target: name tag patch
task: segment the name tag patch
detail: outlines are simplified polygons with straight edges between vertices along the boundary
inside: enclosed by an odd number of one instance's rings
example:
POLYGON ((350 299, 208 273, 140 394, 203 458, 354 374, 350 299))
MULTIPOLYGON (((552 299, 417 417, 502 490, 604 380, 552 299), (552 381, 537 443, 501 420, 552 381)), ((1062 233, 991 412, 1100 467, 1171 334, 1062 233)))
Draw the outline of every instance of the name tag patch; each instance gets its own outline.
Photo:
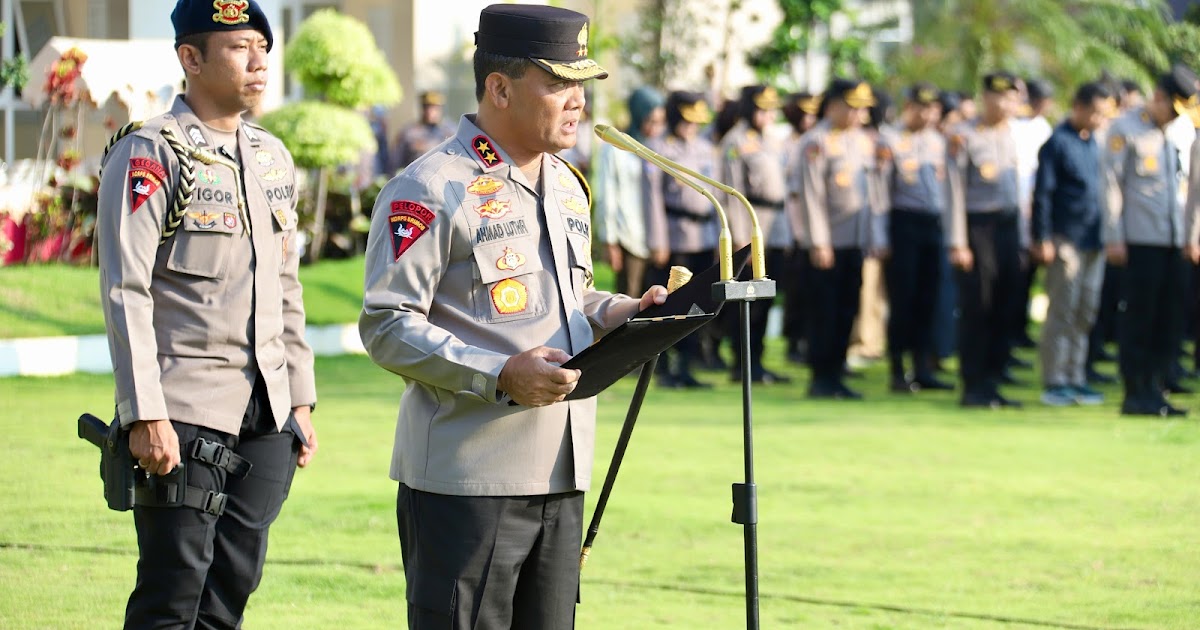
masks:
POLYGON ((391 214, 388 219, 389 227, 393 248, 394 259, 397 260, 428 230, 435 218, 435 214, 427 208, 415 202, 409 201, 393 201, 391 205, 391 214))
POLYGON ((129 174, 131 214, 136 212, 142 204, 162 186, 166 178, 165 168, 158 162, 152 159, 140 157, 135 157, 130 160, 129 174))
POLYGON ((524 219, 516 219, 501 223, 490 223, 477 228, 475 238, 475 244, 477 245, 493 241, 527 235, 529 234, 528 228, 524 219))

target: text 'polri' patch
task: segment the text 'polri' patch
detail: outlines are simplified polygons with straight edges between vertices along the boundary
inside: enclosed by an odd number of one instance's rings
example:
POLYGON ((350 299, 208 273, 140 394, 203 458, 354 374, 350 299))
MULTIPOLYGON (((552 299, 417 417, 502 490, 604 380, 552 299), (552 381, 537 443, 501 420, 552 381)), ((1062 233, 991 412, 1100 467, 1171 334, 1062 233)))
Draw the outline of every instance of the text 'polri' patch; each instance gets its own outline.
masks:
POLYGON ((166 178, 166 171, 162 164, 150 158, 138 157, 130 158, 129 175, 131 214, 136 212, 145 201, 161 188, 166 178))
POLYGON ((435 214, 427 208, 415 202, 409 201, 392 201, 391 206, 391 214, 388 219, 393 249, 394 259, 397 260, 428 230, 435 218, 435 214))

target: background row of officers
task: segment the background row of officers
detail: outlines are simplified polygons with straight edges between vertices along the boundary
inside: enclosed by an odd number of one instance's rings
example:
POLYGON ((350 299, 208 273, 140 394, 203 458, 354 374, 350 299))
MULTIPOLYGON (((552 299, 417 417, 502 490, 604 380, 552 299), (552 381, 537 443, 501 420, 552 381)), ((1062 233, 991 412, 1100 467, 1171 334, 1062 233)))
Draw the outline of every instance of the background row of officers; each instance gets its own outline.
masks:
MULTIPOLYGON (((628 95, 628 133, 665 157, 741 190, 756 208, 766 240, 768 273, 780 283, 789 359, 810 365, 810 397, 854 400, 861 396, 844 383, 852 334, 860 337, 867 355, 886 350, 893 392, 954 389, 937 375, 940 360, 958 346, 961 405, 995 408, 1020 405, 999 392, 1014 363, 1013 346, 1034 344, 1027 335, 1030 289, 1038 264, 1045 265, 1049 310, 1040 343, 1044 403, 1055 405, 1102 403, 1091 361, 1105 355, 1103 341, 1118 340, 1126 415, 1174 415, 1187 413, 1167 401, 1168 392, 1185 392, 1177 359, 1187 317, 1188 260, 1200 261, 1200 193, 1188 198, 1191 156, 1197 152, 1197 78, 1179 64, 1161 76, 1145 98, 1135 82, 1104 79, 1080 86, 1057 127, 1046 118, 1054 103, 1052 86, 1000 71, 984 76, 978 99, 921 82, 907 88, 899 105, 864 81, 834 78, 823 94, 779 94, 772 86, 747 86, 714 115, 702 93, 639 88, 628 95)), ((593 185, 597 247, 617 274, 618 291, 632 296, 665 279, 671 265, 701 270, 714 265, 719 223, 709 200, 636 157, 579 134, 579 145, 563 157, 584 169, 593 185)), ((697 363, 741 377, 739 338, 729 316, 683 341, 660 365, 659 384, 670 387, 707 387, 692 374, 697 363), (718 350, 724 338, 733 344, 734 365, 726 365, 718 350)), ((440 94, 422 94, 422 120, 398 134, 395 167, 444 138, 440 94)), ((770 301, 752 303, 751 374, 756 383, 782 383, 789 379, 762 366, 770 301)), ((750 222, 733 201, 729 213, 736 249, 750 242, 750 222)))

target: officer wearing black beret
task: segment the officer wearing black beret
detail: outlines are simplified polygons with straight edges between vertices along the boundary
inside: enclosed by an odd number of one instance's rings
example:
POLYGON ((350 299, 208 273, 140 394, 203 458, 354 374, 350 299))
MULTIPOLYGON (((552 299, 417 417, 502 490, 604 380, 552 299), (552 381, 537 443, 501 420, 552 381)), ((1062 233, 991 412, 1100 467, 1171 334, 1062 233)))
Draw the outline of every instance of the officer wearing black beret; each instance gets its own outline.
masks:
POLYGON ((666 288, 653 286, 640 300, 594 288, 591 249, 590 193, 582 176, 556 154, 575 145, 585 104, 583 81, 608 75, 589 55, 588 16, 553 6, 498 4, 482 10, 473 60, 479 111, 460 118, 456 135, 426 153, 385 186, 376 201, 366 253, 364 302, 358 328, 369 357, 383 368, 404 378, 391 471, 397 487, 397 521, 407 587, 408 623, 414 629, 514 628, 555 630, 572 628, 579 581, 585 491, 590 487, 593 462, 596 399, 565 400, 578 384, 579 371, 561 365, 641 309, 666 300, 666 288))
POLYGON ((138 544, 137 582, 125 609, 125 628, 239 628, 247 601, 261 580, 270 526, 282 509, 297 465, 306 466, 318 447, 310 416, 316 397, 312 352, 304 339, 305 316, 300 286, 294 163, 283 143, 241 116, 262 102, 273 35, 265 15, 256 1, 180 0, 172 11, 177 54, 188 84, 167 113, 121 129, 104 159, 98 193, 97 228, 102 303, 114 367, 116 409, 121 425, 128 430, 129 449, 141 473, 134 493, 133 518, 138 544))

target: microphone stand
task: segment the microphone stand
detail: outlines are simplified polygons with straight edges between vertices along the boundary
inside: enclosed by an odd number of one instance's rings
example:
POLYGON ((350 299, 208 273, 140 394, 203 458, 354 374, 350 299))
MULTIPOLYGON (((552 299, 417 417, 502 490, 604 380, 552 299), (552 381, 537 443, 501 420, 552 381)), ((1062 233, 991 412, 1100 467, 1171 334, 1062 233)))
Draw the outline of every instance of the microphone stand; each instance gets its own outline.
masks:
POLYGON ((741 339, 742 402, 744 457, 744 482, 732 484, 732 522, 743 525, 745 580, 746 626, 748 630, 758 630, 760 626, 757 548, 757 494, 754 476, 753 441, 753 413, 750 357, 750 303, 756 300, 774 298, 777 284, 766 276, 763 248, 764 240, 758 218, 752 206, 743 194, 735 189, 657 154, 627 135, 605 125, 596 125, 594 131, 603 140, 621 149, 632 152, 649 161, 677 179, 701 192, 713 202, 722 224, 720 243, 721 281, 712 285, 712 297, 720 303, 737 302, 739 309, 739 335, 741 339), (682 176, 683 174, 710 185, 734 197, 744 205, 752 221, 752 277, 748 280, 737 280, 732 273, 732 240, 723 208, 713 196, 682 176))

